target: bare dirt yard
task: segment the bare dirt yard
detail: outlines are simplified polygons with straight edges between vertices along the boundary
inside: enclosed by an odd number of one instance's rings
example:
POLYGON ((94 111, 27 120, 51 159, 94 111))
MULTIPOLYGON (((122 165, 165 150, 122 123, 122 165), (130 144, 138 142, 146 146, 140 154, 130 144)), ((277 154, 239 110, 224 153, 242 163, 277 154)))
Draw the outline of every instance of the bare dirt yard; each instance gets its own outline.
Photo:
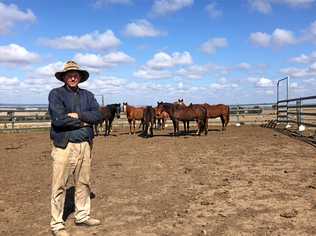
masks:
MULTIPOLYGON (((155 137, 147 139, 137 136, 129 136, 126 129, 122 130, 114 129, 112 136, 105 138, 100 136, 95 139, 93 154, 92 179, 92 216, 102 219, 102 225, 95 228, 78 227, 74 223, 73 213, 68 216, 66 226, 71 235, 80 236, 94 235, 105 236, 178 236, 227 235, 316 235, 316 149, 310 145, 283 135, 272 130, 254 126, 231 127, 223 133, 217 130, 210 130, 209 135, 200 137, 191 135, 176 137, 169 136, 170 129, 155 133, 155 137)), ((49 235, 51 170, 50 143, 48 132, 28 133, 0 134, 0 235, 6 236, 17 235, 49 235)), ((67 202, 67 211, 72 208, 67 202)))

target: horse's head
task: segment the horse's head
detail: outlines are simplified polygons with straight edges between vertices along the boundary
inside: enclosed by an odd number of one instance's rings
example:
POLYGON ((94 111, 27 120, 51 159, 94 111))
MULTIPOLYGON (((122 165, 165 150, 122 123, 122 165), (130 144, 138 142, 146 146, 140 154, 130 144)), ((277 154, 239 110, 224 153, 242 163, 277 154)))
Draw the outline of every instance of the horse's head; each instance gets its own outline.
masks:
POLYGON ((126 112, 127 108, 126 110, 128 104, 126 103, 128 102, 123 102, 123 112, 126 112))
POLYGON ((184 104, 183 99, 179 99, 175 102, 173 103, 175 104, 177 108, 183 108, 187 106, 184 104))
POLYGON ((157 102, 157 107, 155 109, 157 115, 160 115, 164 110, 165 112, 165 104, 161 101, 162 102, 157 102))
POLYGON ((121 108, 121 104, 115 104, 116 111, 115 111, 117 119, 118 118, 120 118, 121 108))

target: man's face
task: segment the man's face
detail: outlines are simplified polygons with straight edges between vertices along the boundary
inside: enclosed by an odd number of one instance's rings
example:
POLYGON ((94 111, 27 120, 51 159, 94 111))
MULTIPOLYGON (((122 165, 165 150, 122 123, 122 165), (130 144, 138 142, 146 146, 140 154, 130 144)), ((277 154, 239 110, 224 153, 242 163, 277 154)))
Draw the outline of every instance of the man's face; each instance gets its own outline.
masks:
POLYGON ((80 74, 76 71, 70 71, 66 73, 64 78, 64 82, 66 83, 68 87, 72 88, 76 88, 78 85, 80 81, 80 74))

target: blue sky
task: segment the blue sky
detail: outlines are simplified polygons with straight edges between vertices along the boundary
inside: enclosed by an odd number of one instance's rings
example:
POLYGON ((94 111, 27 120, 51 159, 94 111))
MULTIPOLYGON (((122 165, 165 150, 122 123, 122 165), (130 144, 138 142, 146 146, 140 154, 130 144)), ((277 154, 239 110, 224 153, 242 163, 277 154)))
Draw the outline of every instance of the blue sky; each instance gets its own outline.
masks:
MULTIPOLYGON (((174 101, 182 97, 186 103, 256 103, 276 102, 276 84, 278 79, 290 76, 290 97, 315 95, 316 81, 316 19, 315 14, 316 0, 216 0, 102 0, 48 1, 18 0, 20 1, 0 1, 0 103, 47 103, 47 97, 50 89, 63 85, 53 77, 55 72, 61 70, 67 60, 73 59, 90 72, 90 80, 80 85, 99 95, 104 95, 105 103, 126 102, 136 105, 154 105, 158 101, 174 101)), ((281 98, 285 93, 283 84, 281 98)))

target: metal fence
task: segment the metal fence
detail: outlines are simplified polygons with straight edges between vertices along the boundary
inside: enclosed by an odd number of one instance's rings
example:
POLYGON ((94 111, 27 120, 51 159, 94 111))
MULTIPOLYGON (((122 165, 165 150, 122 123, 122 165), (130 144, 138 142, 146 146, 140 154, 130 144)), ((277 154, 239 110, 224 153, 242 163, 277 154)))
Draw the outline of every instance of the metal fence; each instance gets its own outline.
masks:
MULTIPOLYGON (((50 119, 47 108, 41 107, 16 108, 12 107, 5 108, 0 108, 0 131, 21 130, 45 128, 50 128, 50 119)), ((271 119, 275 119, 276 115, 276 110, 272 103, 264 103, 262 104, 242 104, 230 105, 230 125, 233 124, 241 125, 246 124, 263 124, 271 119)), ((115 119, 113 123, 113 127, 128 127, 128 123, 127 121, 126 114, 122 113, 120 119, 115 119)), ((209 125, 216 125, 220 126, 221 122, 219 118, 215 119, 209 119, 209 125)), ((171 124, 170 119, 166 124, 171 124)))
POLYGON ((277 102, 277 123, 284 123, 289 129, 293 124, 300 131, 304 131, 305 127, 308 128, 316 128, 316 96, 311 96, 307 97, 303 97, 291 99, 281 100, 277 102))

